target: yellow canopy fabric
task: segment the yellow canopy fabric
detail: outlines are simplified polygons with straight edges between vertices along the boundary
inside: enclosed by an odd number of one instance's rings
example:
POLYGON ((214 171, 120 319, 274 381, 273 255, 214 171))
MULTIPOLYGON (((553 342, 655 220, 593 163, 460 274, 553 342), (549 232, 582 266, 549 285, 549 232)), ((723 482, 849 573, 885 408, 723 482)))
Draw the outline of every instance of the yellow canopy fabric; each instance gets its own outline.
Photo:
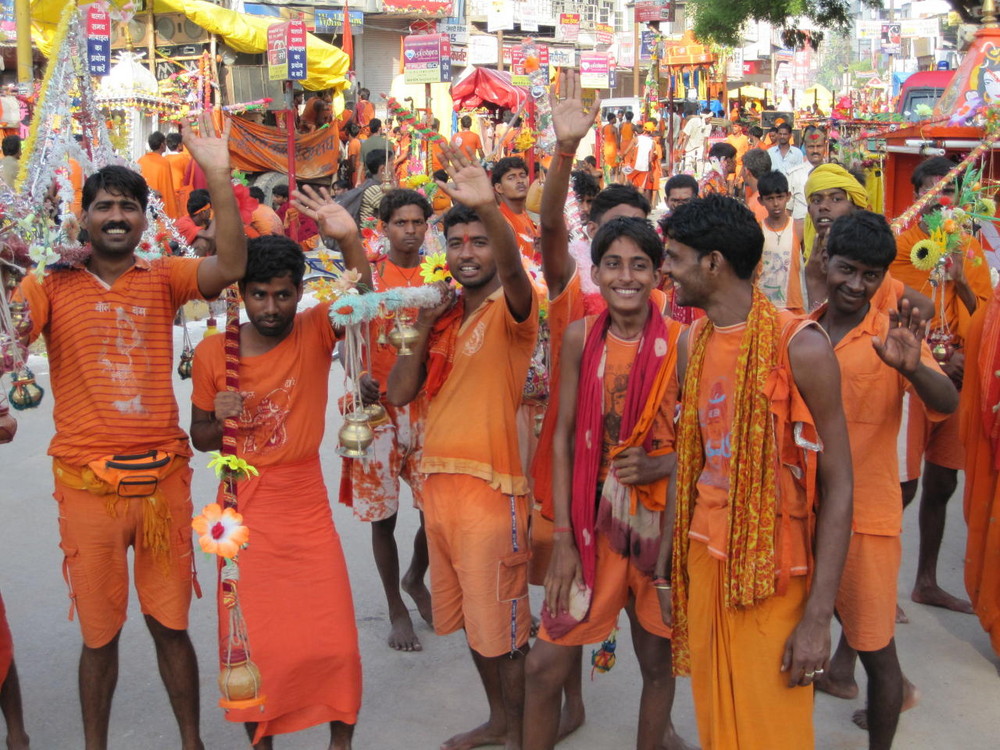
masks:
POLYGON ((759 99, 763 100, 767 93, 760 87, 748 84, 741 86, 734 86, 730 85, 728 92, 730 98, 738 96, 755 99, 759 99))
MULTIPOLYGON (((171 12, 183 13, 188 19, 210 32, 219 35, 232 49, 246 53, 264 53, 267 48, 267 29, 274 22, 273 18, 235 12, 201 0, 153 0, 153 10, 160 13, 171 12)), ((350 59, 343 51, 311 34, 307 34, 307 78, 300 83, 308 90, 334 89, 339 92, 347 85, 346 75, 350 65, 350 59)), ((51 54, 51 40, 66 4, 66 0, 31 0, 32 39, 46 58, 51 54)), ((120 0, 112 0, 118 6, 120 0)))

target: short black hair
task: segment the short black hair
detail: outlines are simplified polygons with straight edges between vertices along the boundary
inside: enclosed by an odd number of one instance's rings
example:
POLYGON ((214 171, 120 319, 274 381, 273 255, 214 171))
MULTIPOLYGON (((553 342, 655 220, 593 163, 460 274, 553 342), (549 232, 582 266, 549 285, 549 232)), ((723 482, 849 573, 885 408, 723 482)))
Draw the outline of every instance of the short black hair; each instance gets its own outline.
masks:
POLYGON ((792 124, 786 120, 782 120, 776 124, 774 129, 777 131, 784 129, 788 130, 790 134, 793 129, 792 124))
POLYGON ((246 285, 253 282, 266 283, 274 279, 288 276, 297 287, 301 284, 305 273, 305 256, 299 244, 290 238, 279 235, 264 235, 250 239, 247 243, 247 255, 246 272, 239 285, 241 289, 245 289, 246 285))
POLYGON ((624 114, 624 119, 627 121, 631 122, 634 118, 634 112, 631 110, 627 110, 624 114))
POLYGON ((587 198, 592 198, 598 194, 600 190, 600 186, 596 179, 590 174, 582 170, 576 170, 571 173, 571 187, 578 201, 587 198))
POLYGON ((343 179, 338 179, 333 183, 333 187, 342 189, 347 190, 352 189, 352 184, 349 180, 343 179))
POLYGON ((455 203, 452 208, 445 213, 441 221, 444 234, 447 239, 449 229, 459 224, 467 224, 475 222, 481 222, 481 219, 475 210, 463 204, 455 203))
POLYGON ((596 158, 592 155, 587 155, 589 156, 584 157, 583 162, 591 166, 597 166, 597 162, 596 158))
POLYGON ((789 193, 789 185, 786 175, 779 171, 775 170, 766 173, 759 178, 757 187, 759 196, 764 197, 771 195, 789 193))
POLYGON ((18 156, 20 152, 22 140, 19 135, 13 134, 3 138, 1 146, 3 156, 18 156))
POLYGON ((386 224, 390 221, 394 212, 399 209, 409 205, 414 205, 422 210, 425 220, 431 216, 432 208, 427 198, 415 190, 407 189, 394 189, 384 194, 379 204, 378 211, 378 216, 381 221, 386 224))
POLYGON ((750 279, 761 259, 764 240, 763 232, 753 213, 745 206, 730 198, 716 194, 710 194, 702 198, 697 198, 677 208, 662 224, 669 237, 692 248, 702 257, 717 250, 726 259, 739 279, 750 279))
POLYGON ((743 159, 743 165, 755 179, 759 180, 772 169, 772 160, 767 150, 756 148, 752 148, 745 153, 743 159))
POLYGON ((724 142, 716 142, 710 147, 708 154, 708 158, 731 159, 735 159, 737 152, 736 148, 732 144, 724 142))
POLYGON ((259 202, 264 202, 265 198, 265 194, 261 188, 257 186, 251 186, 248 191, 250 196, 255 199, 259 202))
POLYGON ((464 115, 460 120, 461 127, 466 128, 471 128, 472 122, 472 118, 468 115, 464 115))
POLYGON ((698 182, 692 175, 686 174, 677 174, 670 177, 665 183, 663 192, 665 197, 669 195, 672 190, 688 188, 692 190, 692 196, 697 197, 699 193, 698 182))
POLYGON ((164 144, 166 139, 162 132, 158 131, 154 131, 148 137, 147 141, 150 151, 156 151, 164 144))
POLYGON ((606 115, 606 122, 613 123, 617 121, 617 117, 615 113, 610 110, 606 115))
POLYGON ((655 268, 659 269, 663 260, 663 242, 648 220, 635 217, 618 216, 611 219, 598 229, 591 244, 591 259, 594 265, 598 265, 614 241, 620 238, 627 238, 633 240, 642 252, 646 254, 653 263, 655 268))
POLYGON ((281 183, 276 185, 272 188, 272 196, 282 197, 287 199, 289 196, 289 186, 285 183, 281 183))
POLYGON ((595 223, 599 224, 604 214, 611 209, 619 205, 629 205, 640 209, 648 216, 651 210, 650 201, 631 184, 612 184, 599 192, 595 197, 592 204, 589 220, 595 223))
POLYGON ((189 194, 186 206, 189 216, 192 216, 211 204, 211 200, 209 191, 205 189, 195 189, 189 194))
POLYGON ((149 197, 149 187, 141 174, 123 166, 111 165, 102 168, 90 175, 84 183, 82 193, 82 210, 88 210, 100 190, 104 190, 112 194, 135 199, 145 212, 148 205, 149 197))
POLYGON ((359 125, 355 122, 350 122, 347 126, 347 132, 350 137, 356 137, 360 133, 361 129, 359 125))
POLYGON ((493 170, 491 176, 491 183, 495 185, 499 184, 506 173, 516 169, 523 169, 527 174, 528 168, 526 162, 521 157, 509 156, 498 161, 493 170))
POLYGON ((918 164, 911 174, 911 183, 915 190, 919 190, 926 177, 931 176, 941 178, 948 174, 955 166, 954 162, 947 158, 942 156, 937 156, 928 159, 918 164))
POLYGON ((764 132, 762 128, 755 125, 750 127, 749 131, 750 135, 751 135, 759 139, 763 137, 764 132))
POLYGON ((370 96, 370 89, 363 87, 359 89, 358 93, 361 98, 366 99, 370 96))
POLYGON ((182 134, 176 131, 172 131, 165 136, 165 139, 168 148, 175 152, 182 143, 182 134))
POLYGON ((882 215, 862 209, 858 209, 835 220, 829 230, 825 247, 828 257, 839 256, 862 263, 869 266, 887 269, 896 257, 897 247, 894 235, 886 219, 882 215))
POLYGON ((386 152, 382 149, 376 148, 368 153, 365 158, 365 167, 369 175, 374 176, 378 173, 379 169, 383 167, 386 163, 386 152))
POLYGON ((381 129, 382 121, 378 118, 374 117, 369 121, 368 126, 371 134, 377 133, 381 129))

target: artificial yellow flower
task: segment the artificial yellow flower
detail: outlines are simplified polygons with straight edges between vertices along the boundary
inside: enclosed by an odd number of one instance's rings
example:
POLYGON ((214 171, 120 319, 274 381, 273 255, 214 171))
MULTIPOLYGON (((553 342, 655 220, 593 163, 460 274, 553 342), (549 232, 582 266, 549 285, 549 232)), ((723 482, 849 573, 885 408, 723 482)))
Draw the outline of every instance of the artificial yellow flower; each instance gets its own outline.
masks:
POLYGON ((453 279, 447 264, 446 252, 438 252, 426 256, 420 267, 420 271, 421 277, 426 284, 431 284, 441 281, 447 281, 453 279))
POLYGON ((989 216, 994 216, 996 212, 996 202, 992 199, 985 197, 980 197, 977 202, 976 206, 976 210, 980 215, 989 216))
POLYGON ((219 450, 211 453, 213 459, 208 463, 208 468, 214 469, 217 477, 220 481, 232 474, 237 481, 244 479, 251 475, 258 476, 259 471, 245 460, 234 455, 223 455, 219 450))
POLYGON ((925 239, 914 244, 910 254, 911 263, 918 269, 924 271, 929 271, 933 269, 942 257, 942 250, 939 244, 929 239, 925 239))

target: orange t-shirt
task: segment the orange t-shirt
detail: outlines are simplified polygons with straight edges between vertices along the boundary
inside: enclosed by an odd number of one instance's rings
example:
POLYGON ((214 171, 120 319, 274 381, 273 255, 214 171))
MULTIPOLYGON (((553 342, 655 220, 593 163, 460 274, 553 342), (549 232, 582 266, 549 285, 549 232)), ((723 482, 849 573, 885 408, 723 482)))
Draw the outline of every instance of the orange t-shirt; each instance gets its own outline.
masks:
POLYGON ((610 124, 605 124, 602 128, 602 151, 604 158, 604 162, 603 166, 614 167, 616 163, 619 153, 618 138, 618 133, 615 127, 610 124))
POLYGON ((140 170, 150 189, 159 193, 162 200, 165 213, 172 219, 177 219, 180 215, 176 202, 176 191, 173 182, 171 165, 163 155, 150 151, 138 160, 140 170))
POLYGON ((623 154, 628 148, 635 137, 635 126, 630 122, 626 121, 621 125, 620 134, 620 150, 623 154))
POLYGON ((519 248, 523 256, 534 261, 537 253, 535 242, 540 235, 538 229, 526 211, 519 214, 515 212, 502 200, 499 204, 502 213, 513 230, 519 248))
POLYGON ((82 266, 52 271, 41 282, 31 273, 21 283, 20 291, 30 305, 32 322, 31 339, 44 335, 48 352, 56 432, 48 453, 76 466, 113 454, 135 454, 155 449, 191 456, 186 433, 181 429, 172 385, 174 320, 178 308, 191 299, 201 298, 197 278, 199 259, 165 257, 150 261, 136 257, 136 264, 109 286, 82 266))
MULTIPOLYGON (((707 545, 710 554, 719 559, 727 559, 729 532, 729 506, 732 412, 738 357, 746 327, 746 322, 732 326, 716 327, 707 345, 697 397, 705 464, 697 482, 695 504, 691 519, 689 537, 707 545)), ((790 549, 791 575, 804 575, 808 572, 809 540, 807 497, 804 484, 795 478, 789 466, 783 464, 777 480, 782 509, 791 515, 791 542, 790 549)), ((688 336, 689 351, 706 319, 700 319, 691 326, 688 336)), ((781 520, 776 518, 776 552, 782 549, 781 520)), ((779 311, 779 320, 782 327, 795 318, 790 312, 779 311)), ((790 365, 786 364, 788 380, 795 391, 790 365)), ((802 417, 801 413, 793 413, 792 418, 802 417)))
MULTIPOLYGON (((910 261, 911 250, 915 243, 929 237, 917 223, 896 237, 897 254, 890 268, 893 277, 919 292, 933 299, 941 293, 930 284, 930 272, 917 269, 910 261)), ((984 305, 993 293, 989 269, 980 242, 968 235, 965 251, 971 250, 973 258, 964 257, 964 275, 976 298, 979 305, 984 305)), ((956 347, 960 347, 964 340, 972 315, 955 291, 953 283, 949 282, 943 285, 945 315, 950 331, 954 335, 956 347)), ((931 322, 931 329, 942 326, 939 312, 931 322)), ((940 309, 939 295, 934 308, 940 309)))
POLYGON ((257 232, 258 236, 265 235, 275 235, 284 236, 284 228, 282 220, 274 210, 266 204, 260 203, 251 216, 251 222, 250 226, 257 232))
MULTIPOLYGON (((324 433, 332 352, 338 338, 329 319, 329 303, 321 303, 297 315, 291 333, 270 351, 257 356, 240 356, 239 389, 243 399, 243 410, 238 420, 237 455, 258 468, 299 462, 317 456, 324 433)), ((212 336, 202 341, 194 350, 192 403, 200 409, 213 413, 215 394, 226 390, 225 353, 225 336, 212 336)))
MULTIPOLYGON (((904 392, 912 391, 912 384, 896 370, 884 364, 871 345, 872 336, 880 336, 884 341, 889 327, 889 317, 874 305, 870 305, 869 312, 859 325, 845 335, 834 348, 840 366, 843 408, 845 413, 852 456, 854 483, 854 503, 852 527, 854 532, 884 536, 897 536, 901 534, 903 509, 896 443, 901 423, 904 392)), ((932 370, 941 371, 924 341, 921 348, 921 362, 932 370)), ((940 421, 947 416, 923 407, 931 421, 940 421)), ((818 322, 827 309, 826 304, 809 316, 818 322)))
POLYGON ((800 250, 800 241, 792 218, 789 214, 782 230, 776 231, 770 229, 765 221, 760 222, 765 239, 761 261, 758 265, 757 285, 776 307, 801 314, 805 310, 803 293, 802 262, 800 250))
POLYGON ((439 391, 428 405, 423 453, 420 469, 422 473, 466 474, 486 481, 491 488, 504 494, 525 495, 530 491, 522 465, 518 441, 517 414, 530 361, 534 351, 538 326, 537 296, 532 294, 532 309, 523 323, 515 321, 506 302, 503 290, 499 289, 465 319, 459 330, 452 369, 439 391))
MULTIPOLYGON (((379 333, 387 334, 395 324, 395 318, 388 320, 379 317, 371 325, 371 346, 370 365, 372 378, 379 382, 381 392, 385 393, 389 374, 397 360, 396 350, 389 344, 378 344, 379 333)), ((372 264, 375 291, 380 292, 394 288, 423 286, 424 282, 420 272, 420 265, 407 269, 401 268, 387 258, 372 264)), ((403 314, 415 321, 419 310, 414 308, 402 310, 403 314)))
POLYGON ((745 202, 747 206, 753 213, 758 222, 763 222, 768 215, 768 211, 766 207, 761 204, 759 200, 759 192, 756 190, 751 190, 748 186, 745 193, 745 202))
POLYGON ((453 138, 453 146, 461 150, 467 154, 470 159, 474 159, 479 150, 483 150, 482 142, 480 136, 476 133, 469 130, 457 132, 453 138))
POLYGON ((192 161, 192 157, 186 152, 183 151, 178 153, 170 153, 163 155, 170 166, 172 182, 175 189, 179 191, 185 182, 185 176, 188 164, 192 161))

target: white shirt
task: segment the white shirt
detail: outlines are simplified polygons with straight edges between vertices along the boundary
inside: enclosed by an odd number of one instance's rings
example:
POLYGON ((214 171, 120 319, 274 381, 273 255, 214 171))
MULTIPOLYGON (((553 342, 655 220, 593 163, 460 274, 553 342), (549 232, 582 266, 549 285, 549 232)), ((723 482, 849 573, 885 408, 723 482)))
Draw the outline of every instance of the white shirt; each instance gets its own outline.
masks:
POLYGON ((687 151, 703 148, 706 139, 710 129, 706 120, 701 115, 696 115, 691 117, 685 125, 683 131, 687 138, 685 147, 687 151))
POLYGON ((804 156, 801 150, 793 145, 789 144, 788 154, 782 155, 779 144, 767 149, 772 161, 772 169, 783 172, 787 176, 791 168, 804 162, 804 156))
POLYGON ((807 203, 805 195, 805 185, 814 167, 807 159, 802 163, 790 169, 787 174, 789 189, 792 194, 791 210, 793 219, 804 219, 807 214, 807 203))

